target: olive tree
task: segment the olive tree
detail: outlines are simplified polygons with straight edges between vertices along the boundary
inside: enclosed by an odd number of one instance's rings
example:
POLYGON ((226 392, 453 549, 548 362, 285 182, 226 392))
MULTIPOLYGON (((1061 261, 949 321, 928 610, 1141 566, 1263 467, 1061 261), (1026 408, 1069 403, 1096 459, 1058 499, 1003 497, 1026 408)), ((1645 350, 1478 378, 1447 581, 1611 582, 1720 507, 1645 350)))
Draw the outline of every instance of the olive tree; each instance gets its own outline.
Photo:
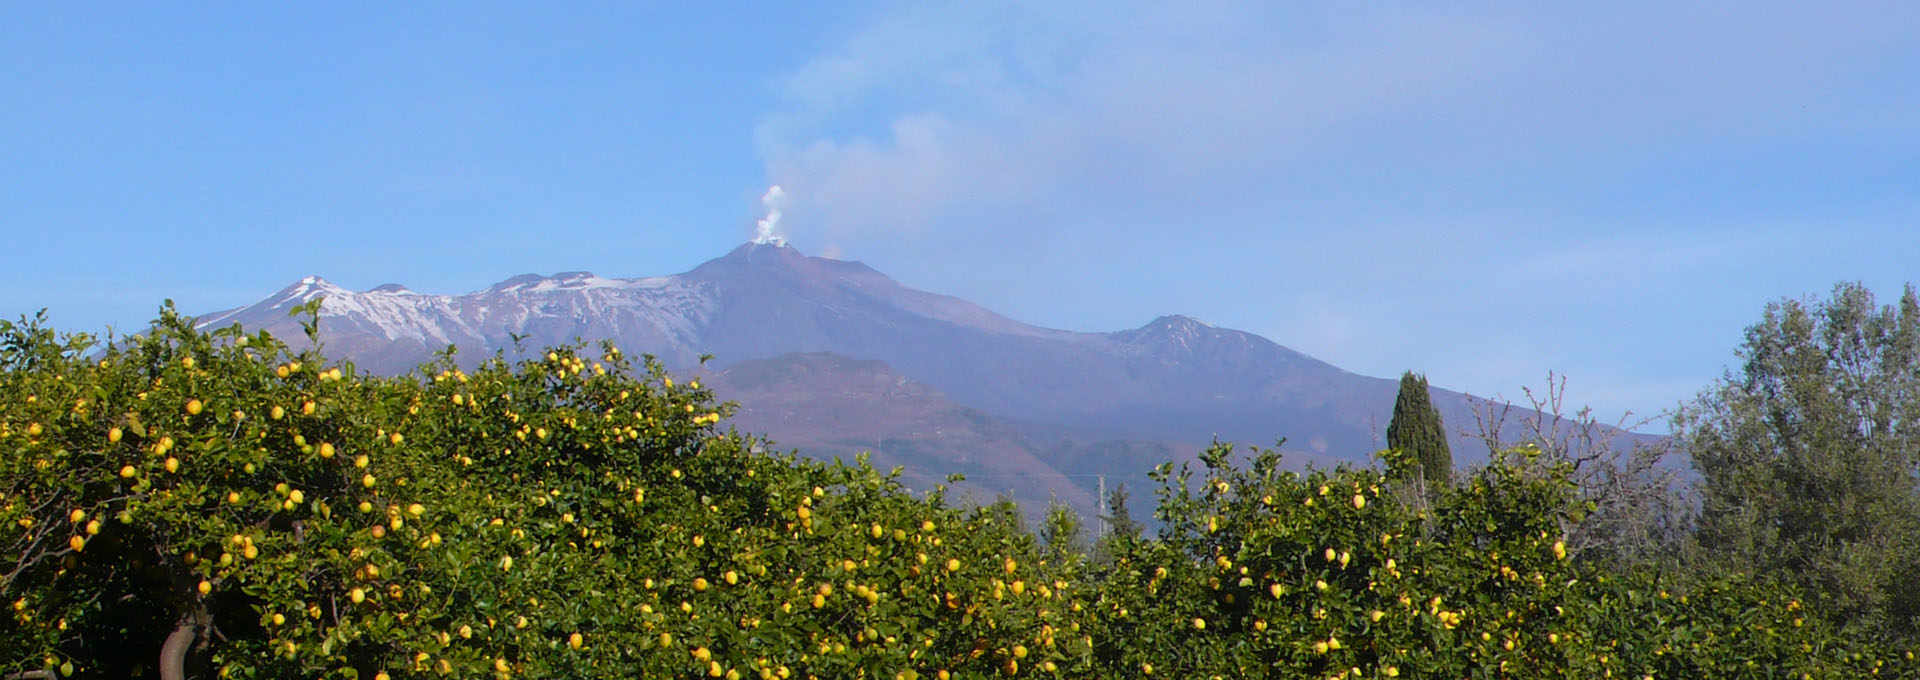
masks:
POLYGON ((1743 362, 1738 372, 1730 371, 1675 419, 1675 432, 1702 476, 1700 544, 1712 557, 1801 584, 1822 600, 1820 610, 1866 629, 1912 636, 1920 600, 1920 489, 1914 476, 1920 459, 1920 300, 1910 285, 1895 306, 1877 306, 1870 291, 1858 283, 1838 284, 1828 300, 1783 300, 1767 305, 1760 321, 1748 328, 1738 355, 1743 362))

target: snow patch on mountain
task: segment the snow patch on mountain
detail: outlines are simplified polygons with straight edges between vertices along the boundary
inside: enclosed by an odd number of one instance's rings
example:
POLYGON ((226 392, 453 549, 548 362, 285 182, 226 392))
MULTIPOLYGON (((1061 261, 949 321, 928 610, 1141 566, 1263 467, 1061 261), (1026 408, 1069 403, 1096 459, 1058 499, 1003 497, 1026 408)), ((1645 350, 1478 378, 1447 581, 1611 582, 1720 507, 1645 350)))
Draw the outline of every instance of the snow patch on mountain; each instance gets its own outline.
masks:
POLYGON ((625 279, 601 277, 589 272, 563 272, 550 277, 540 277, 536 275, 517 276, 491 288, 491 292, 539 293, 568 290, 618 289, 642 289, 663 287, 670 284, 669 277, 654 277, 643 279, 625 279))
POLYGON ((357 293, 317 276, 304 277, 257 304, 202 316, 195 325, 205 328, 241 323, 254 328, 275 327, 287 332, 287 311, 316 298, 324 298, 319 312, 329 336, 361 338, 412 351, 455 345, 482 353, 503 347, 509 334, 535 332, 539 326, 552 331, 538 338, 541 343, 564 343, 576 335, 589 336, 634 334, 692 348, 717 306, 713 285, 676 276, 625 279, 601 277, 588 272, 564 272, 551 276, 519 275, 480 291, 459 295, 421 294, 394 282, 357 293))
POLYGON ((276 302, 290 304, 299 304, 310 300, 317 296, 326 296, 330 297, 341 294, 351 294, 348 290, 334 284, 319 276, 308 275, 286 289, 275 298, 276 302))
POLYGON ((1194 318, 1181 315, 1165 315, 1157 318, 1140 328, 1112 333, 1111 337, 1123 344, 1188 351, 1201 344, 1209 344, 1239 339, 1240 332, 1223 330, 1194 318))
POLYGON ((474 323, 523 328, 534 319, 594 320, 608 324, 615 334, 620 334, 636 323, 663 331, 670 337, 691 339, 717 307, 712 287, 675 276, 622 279, 601 277, 585 272, 568 272, 549 277, 516 277, 483 292, 462 297, 474 323))

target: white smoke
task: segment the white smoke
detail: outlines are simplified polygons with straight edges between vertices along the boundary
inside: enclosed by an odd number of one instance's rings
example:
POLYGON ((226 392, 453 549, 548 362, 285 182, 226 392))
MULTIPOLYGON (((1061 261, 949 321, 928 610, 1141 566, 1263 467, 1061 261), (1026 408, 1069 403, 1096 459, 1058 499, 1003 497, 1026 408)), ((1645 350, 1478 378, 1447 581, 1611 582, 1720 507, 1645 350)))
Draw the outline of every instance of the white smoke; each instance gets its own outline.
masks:
POLYGON ((785 245, 786 239, 778 228, 782 216, 781 207, 785 202, 785 191, 778 185, 772 185, 763 195, 760 200, 766 212, 757 222, 756 235, 751 242, 758 244, 785 245))

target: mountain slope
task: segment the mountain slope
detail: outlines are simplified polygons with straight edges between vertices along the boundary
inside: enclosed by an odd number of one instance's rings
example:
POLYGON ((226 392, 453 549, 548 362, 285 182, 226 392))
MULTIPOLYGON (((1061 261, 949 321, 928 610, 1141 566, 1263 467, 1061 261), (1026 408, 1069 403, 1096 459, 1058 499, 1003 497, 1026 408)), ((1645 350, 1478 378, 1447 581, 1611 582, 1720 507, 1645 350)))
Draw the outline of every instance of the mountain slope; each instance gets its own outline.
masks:
POLYGON ((718 397, 742 405, 729 423, 745 432, 781 433, 776 442, 781 448, 796 448, 818 458, 837 457, 850 461, 862 452, 871 453, 873 466, 884 469, 902 465, 904 479, 919 489, 942 483, 948 474, 959 473, 968 478, 953 488, 985 503, 1003 492, 1019 499, 1029 511, 1044 509, 1050 496, 1086 512, 1096 511, 1092 480, 1071 478, 1041 457, 1020 426, 952 402, 938 391, 899 374, 880 361, 852 359, 829 353, 794 353, 772 358, 745 361, 705 378, 718 397))

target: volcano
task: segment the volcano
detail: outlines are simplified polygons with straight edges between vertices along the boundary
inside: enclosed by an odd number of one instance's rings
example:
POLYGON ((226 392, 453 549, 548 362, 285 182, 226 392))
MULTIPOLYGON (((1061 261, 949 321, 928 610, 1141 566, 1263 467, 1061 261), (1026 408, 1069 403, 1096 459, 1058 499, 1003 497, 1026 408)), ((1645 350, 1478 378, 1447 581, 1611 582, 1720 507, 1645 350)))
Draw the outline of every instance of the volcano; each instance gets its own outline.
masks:
MULTIPOLYGON (((961 299, 906 287, 863 263, 810 256, 778 241, 746 244, 681 274, 643 278, 608 278, 585 272, 514 276, 480 291, 457 295, 422 294, 395 283, 355 292, 310 275, 253 305, 204 315, 195 322, 205 329, 237 323, 300 339, 300 327, 287 310, 321 296, 319 338, 326 352, 378 373, 405 373, 451 345, 468 366, 498 352, 515 359, 550 345, 610 340, 629 353, 652 354, 674 371, 707 374, 721 398, 738 398, 746 408, 736 424, 812 455, 842 455, 860 449, 906 465, 929 480, 962 468, 1067 486, 1074 505, 1088 505, 1101 477, 1137 480, 1160 457, 1183 458, 1214 440, 1270 445, 1282 439, 1296 461, 1364 464, 1383 443, 1398 380, 1357 375, 1248 332, 1218 327, 1182 315, 1161 315, 1137 328, 1105 333, 1074 332, 1023 324, 961 299), (889 380, 916 386, 905 392, 876 389, 889 380)), ((1474 423, 1470 396, 1436 388, 1431 396, 1451 429, 1474 423)), ((1457 464, 1484 460, 1485 447, 1462 433, 1453 440, 1457 464)), ((1013 494, 1031 503, 1037 490, 1030 483, 1013 494)))

